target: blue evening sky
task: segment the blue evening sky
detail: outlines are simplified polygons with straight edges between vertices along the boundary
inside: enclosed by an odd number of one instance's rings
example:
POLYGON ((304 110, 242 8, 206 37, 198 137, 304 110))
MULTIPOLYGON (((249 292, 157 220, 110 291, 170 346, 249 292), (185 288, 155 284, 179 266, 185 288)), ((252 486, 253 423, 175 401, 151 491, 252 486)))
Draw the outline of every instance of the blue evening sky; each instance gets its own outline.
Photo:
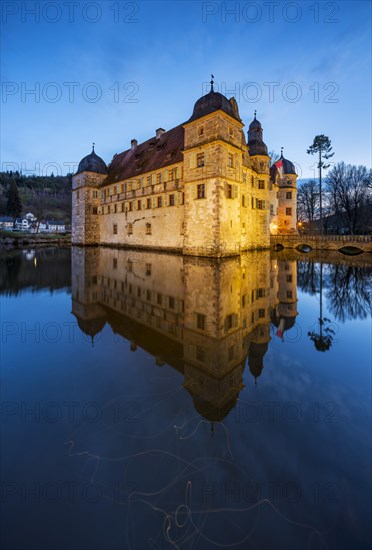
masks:
POLYGON ((269 148, 278 151, 283 145, 285 156, 296 163, 301 177, 313 177, 314 159, 305 153, 315 135, 324 133, 331 138, 335 153, 334 160, 371 166, 371 5, 369 1, 305 2, 202 2, 198 1, 82 2, 76 1, 44 2, 2 1, 2 169, 21 168, 24 173, 65 173, 91 150, 91 143, 96 142, 96 151, 108 163, 113 155, 128 148, 133 137, 142 142, 152 136, 158 127, 169 129, 189 119, 196 100, 206 92, 211 72, 215 77, 216 85, 227 97, 236 96, 246 131, 256 108, 264 129, 264 139, 269 148))

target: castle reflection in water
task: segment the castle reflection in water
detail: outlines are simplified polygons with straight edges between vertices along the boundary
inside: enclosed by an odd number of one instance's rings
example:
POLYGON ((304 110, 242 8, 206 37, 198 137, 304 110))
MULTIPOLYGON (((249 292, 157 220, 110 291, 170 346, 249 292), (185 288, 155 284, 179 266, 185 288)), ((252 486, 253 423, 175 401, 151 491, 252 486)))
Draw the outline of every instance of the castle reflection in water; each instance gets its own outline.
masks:
POLYGON ((166 363, 183 374, 185 387, 192 396, 195 408, 203 417, 211 421, 221 421, 234 406, 243 387, 243 373, 246 363, 255 380, 259 377, 264 366, 264 358, 271 338, 270 325, 276 326, 275 333, 281 339, 286 331, 295 325, 297 313, 297 261, 271 259, 269 251, 252 252, 241 256, 217 261, 199 258, 103 248, 73 248, 72 250, 72 310, 82 331, 93 339, 108 323, 115 333, 130 341, 133 352, 140 347, 153 356, 158 367, 166 363))

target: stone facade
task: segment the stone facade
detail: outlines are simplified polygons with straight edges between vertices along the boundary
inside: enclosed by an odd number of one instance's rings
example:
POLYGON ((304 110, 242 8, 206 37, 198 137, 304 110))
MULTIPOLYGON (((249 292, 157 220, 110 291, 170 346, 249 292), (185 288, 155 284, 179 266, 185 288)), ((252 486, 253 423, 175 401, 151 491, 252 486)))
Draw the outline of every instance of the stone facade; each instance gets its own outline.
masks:
MULTIPOLYGON (((79 245, 97 244, 172 251, 188 255, 218 257, 237 255, 243 251, 270 247, 270 233, 296 231, 296 175, 286 176, 284 180, 270 174, 270 161, 264 142, 258 154, 251 154, 242 129, 243 125, 239 117, 236 103, 212 91, 203 100, 203 110, 195 105, 193 115, 188 122, 168 132, 159 129, 154 140, 138 145, 134 139, 130 150, 124 153, 124 168, 117 170, 119 163, 115 156, 106 173, 93 173, 96 166, 103 172, 104 162, 93 152, 93 169, 87 156, 80 164, 78 173, 73 177, 72 206, 72 243, 79 245), (160 158, 155 167, 151 162, 151 151, 157 152, 182 131, 182 144, 172 164, 172 151, 160 158), (223 97, 222 108, 216 108, 215 103, 223 97), (291 187, 292 199, 288 198, 287 184, 291 187), (125 169, 130 162, 134 165, 132 169, 125 169)), ((262 129, 259 125, 258 135, 262 138, 262 129)), ((255 130, 259 123, 255 118, 255 130)))

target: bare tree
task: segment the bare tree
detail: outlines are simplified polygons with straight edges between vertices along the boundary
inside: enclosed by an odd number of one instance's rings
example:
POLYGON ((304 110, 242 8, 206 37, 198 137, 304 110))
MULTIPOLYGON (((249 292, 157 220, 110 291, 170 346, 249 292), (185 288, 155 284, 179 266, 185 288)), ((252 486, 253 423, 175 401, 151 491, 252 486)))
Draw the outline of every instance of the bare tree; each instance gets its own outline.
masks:
POLYGON ((273 150, 270 150, 268 154, 270 158, 270 165, 272 165, 280 158, 280 154, 279 154, 273 150))
POLYGON ((343 161, 335 165, 327 175, 326 184, 329 199, 332 209, 336 216, 344 221, 352 235, 355 234, 359 224, 361 231, 361 217, 363 210, 371 201, 371 171, 364 166, 346 165, 343 161))
POLYGON ((310 180, 303 183, 298 187, 297 198, 297 211, 299 219, 302 221, 312 222, 314 220, 319 204, 319 191, 317 183, 315 180, 310 180))

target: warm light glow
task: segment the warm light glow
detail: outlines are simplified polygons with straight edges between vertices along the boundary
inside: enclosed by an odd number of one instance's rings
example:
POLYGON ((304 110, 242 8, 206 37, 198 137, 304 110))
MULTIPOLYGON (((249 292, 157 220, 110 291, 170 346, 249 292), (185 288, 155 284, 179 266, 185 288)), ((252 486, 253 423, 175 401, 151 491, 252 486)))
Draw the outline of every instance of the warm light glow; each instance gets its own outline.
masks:
POLYGON ((37 259, 35 256, 34 261, 34 266, 37 267, 37 259))

